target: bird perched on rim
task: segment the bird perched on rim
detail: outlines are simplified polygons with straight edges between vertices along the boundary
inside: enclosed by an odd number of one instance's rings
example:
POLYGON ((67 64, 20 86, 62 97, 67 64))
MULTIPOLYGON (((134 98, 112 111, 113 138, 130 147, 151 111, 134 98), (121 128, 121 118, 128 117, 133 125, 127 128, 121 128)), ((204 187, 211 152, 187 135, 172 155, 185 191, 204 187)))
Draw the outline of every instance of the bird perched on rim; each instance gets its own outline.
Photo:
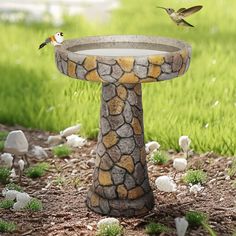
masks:
POLYGON ((198 5, 200 6, 195 6, 188 8, 180 8, 179 10, 175 11, 174 9, 170 8, 166 8, 158 6, 156 7, 159 8, 164 9, 173 21, 178 25, 184 26, 195 27, 189 23, 188 22, 184 20, 184 18, 193 14, 197 12, 202 9, 203 6, 198 5))
POLYGON ((55 46, 57 45, 61 45, 63 42, 64 41, 63 34, 62 32, 57 32, 57 33, 49 37, 41 44, 40 43, 39 49, 43 48, 45 46, 50 43, 55 46))

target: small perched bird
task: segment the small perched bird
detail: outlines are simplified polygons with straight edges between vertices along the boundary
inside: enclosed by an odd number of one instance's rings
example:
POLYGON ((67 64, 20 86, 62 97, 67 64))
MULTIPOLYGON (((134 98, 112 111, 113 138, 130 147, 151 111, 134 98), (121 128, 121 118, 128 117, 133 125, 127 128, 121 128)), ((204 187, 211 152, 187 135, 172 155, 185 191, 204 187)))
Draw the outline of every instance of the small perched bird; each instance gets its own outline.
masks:
POLYGON ((40 43, 39 49, 43 48, 45 46, 49 43, 53 44, 54 46, 59 45, 61 45, 63 42, 64 41, 63 34, 62 32, 57 32, 57 33, 49 37, 41 44, 40 43))
POLYGON ((177 11, 171 8, 166 8, 157 6, 159 7, 156 8, 160 8, 166 10, 167 13, 174 22, 178 25, 184 26, 195 27, 189 23, 188 22, 184 20, 184 18, 193 14, 197 12, 202 9, 202 6, 195 6, 188 8, 181 8, 177 11))

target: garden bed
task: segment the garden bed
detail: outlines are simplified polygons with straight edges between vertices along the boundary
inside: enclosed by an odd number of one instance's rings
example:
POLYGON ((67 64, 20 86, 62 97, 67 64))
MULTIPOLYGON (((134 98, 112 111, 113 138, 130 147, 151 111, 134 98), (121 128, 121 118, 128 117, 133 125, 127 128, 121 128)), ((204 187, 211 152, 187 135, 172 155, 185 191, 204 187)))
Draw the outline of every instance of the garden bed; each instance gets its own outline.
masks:
MULTIPOLYGON (((21 212, 16 212, 0 209, 0 215, 2 219, 11 221, 17 224, 17 230, 9 235, 62 236, 67 235, 95 235, 97 221, 105 217, 94 213, 87 209, 85 202, 86 194, 92 181, 93 166, 91 150, 96 148, 96 142, 89 140, 86 145, 78 149, 74 149, 69 158, 61 159, 53 156, 50 150, 47 152, 49 156, 45 161, 50 164, 50 168, 46 175, 40 178, 33 180, 24 176, 21 185, 28 194, 41 200, 43 204, 43 211, 39 212, 31 213, 25 211, 21 212)), ((201 169, 207 173, 207 182, 202 186, 205 188, 196 195, 189 192, 189 187, 181 181, 182 174, 176 173, 170 160, 166 165, 158 165, 148 162, 148 168, 151 185, 154 190, 155 203, 155 208, 148 215, 138 218, 120 218, 121 223, 125 229, 125 235, 129 236, 134 235, 138 236, 145 235, 145 226, 148 222, 153 221, 159 222, 175 229, 174 218, 185 215, 185 211, 194 210, 201 211, 207 213, 209 217, 209 223, 219 236, 233 235, 236 229, 236 183, 235 176, 230 179, 227 174, 227 168, 232 164, 232 158, 218 156, 212 153, 207 153, 203 155, 194 155, 188 159, 188 166, 192 168, 201 169), (156 190, 154 182, 156 177, 166 175, 174 177, 178 187, 176 193, 166 193, 156 190)), ((0 130, 6 130, 7 131, 19 129, 23 130, 29 142, 30 146, 37 145, 47 148, 46 140, 51 133, 17 127, 7 127, 0 124, 0 130)), ((187 235, 207 235, 207 233, 200 227, 193 229, 188 229, 187 235)), ((176 153, 173 151, 169 151, 169 156, 183 156, 183 153, 176 153)), ((35 158, 30 156, 29 160, 31 164, 40 162, 35 158)), ((160 235, 177 235, 174 232, 170 233, 160 235)), ((0 191, 5 187, 0 183, 0 191)), ((0 235, 8 235, 7 233, 0 235)))

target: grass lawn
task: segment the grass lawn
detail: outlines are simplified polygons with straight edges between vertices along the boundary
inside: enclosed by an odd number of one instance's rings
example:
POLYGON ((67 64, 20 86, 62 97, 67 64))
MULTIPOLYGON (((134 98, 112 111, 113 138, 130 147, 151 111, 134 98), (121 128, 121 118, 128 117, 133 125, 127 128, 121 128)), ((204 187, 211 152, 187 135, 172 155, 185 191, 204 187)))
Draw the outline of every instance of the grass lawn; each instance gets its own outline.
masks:
POLYGON ((178 149, 178 136, 187 134, 192 140, 192 147, 197 151, 202 152, 212 150, 221 154, 232 155, 236 153, 236 79, 236 58, 235 45, 236 33, 235 29, 236 21, 236 0, 228 0, 227 5, 224 0, 195 1, 183 0, 179 1, 133 0, 123 0, 121 8, 114 12, 110 21, 105 25, 90 23, 81 18, 66 19, 66 24, 59 28, 44 24, 30 24, 22 23, 16 24, 0 23, 1 39, 0 68, 0 123, 19 124, 24 126, 56 131, 78 122, 83 124, 83 132, 88 137, 96 137, 98 130, 98 122, 100 103, 100 85, 66 78, 57 71, 54 61, 54 49, 48 46, 39 51, 38 46, 47 36, 59 30, 64 32, 66 38, 73 38, 91 35, 110 34, 139 34, 156 35, 176 38, 189 42, 192 46, 193 51, 192 60, 189 71, 182 77, 167 82, 146 84, 143 85, 143 95, 145 130, 145 140, 158 140, 163 148, 173 148, 178 149), (155 8, 159 3, 161 6, 186 7, 199 4, 204 4, 203 10, 187 20, 196 27, 191 29, 178 27, 173 24, 164 11, 155 8))

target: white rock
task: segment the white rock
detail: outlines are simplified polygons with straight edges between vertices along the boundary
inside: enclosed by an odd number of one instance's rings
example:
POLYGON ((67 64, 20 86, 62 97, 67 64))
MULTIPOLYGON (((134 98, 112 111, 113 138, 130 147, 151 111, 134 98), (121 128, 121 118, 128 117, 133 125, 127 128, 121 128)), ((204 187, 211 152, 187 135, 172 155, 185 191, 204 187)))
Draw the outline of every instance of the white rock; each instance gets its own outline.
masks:
POLYGON ((14 167, 11 171, 10 178, 16 178, 17 177, 14 167))
POLYGON ((7 152, 12 153, 16 155, 19 155, 24 154, 28 152, 28 142, 24 134, 21 130, 17 130, 15 131, 11 131, 8 135, 4 145, 4 150, 7 152))
POLYGON ((175 183, 172 178, 171 178, 167 176, 162 176, 158 177, 155 181, 156 186, 160 191, 167 192, 175 192, 177 188, 176 184, 175 183))
POLYGON ((187 160, 183 158, 175 158, 173 162, 173 167, 178 171, 184 171, 186 169, 187 165, 187 160))
POLYGON ((204 189, 205 188, 200 185, 202 184, 196 184, 191 186, 190 184, 190 189, 189 189, 191 194, 192 193, 195 195, 199 194, 197 193, 204 189))
POLYGON ((63 137, 67 137, 71 135, 76 134, 80 131, 81 125, 82 124, 77 124, 77 125, 69 127, 64 130, 60 132, 60 135, 63 137))
POLYGON ((91 156, 95 158, 96 156, 96 152, 93 148, 90 153, 90 157, 91 156))
POLYGON ((106 225, 115 224, 119 225, 120 224, 118 219, 110 217, 102 219, 97 223, 97 226, 98 230, 101 226, 106 225))
POLYGON ((7 168, 11 168, 13 164, 13 156, 9 153, 4 153, 1 155, 1 159, 4 163, 4 164, 7 168))
POLYGON ((152 141, 145 144, 145 149, 147 153, 152 153, 154 151, 159 149, 160 148, 160 144, 159 143, 155 141, 152 141))
POLYGON ((38 159, 47 158, 48 156, 47 152, 40 146, 34 146, 32 150, 32 154, 38 159))
POLYGON ((17 193, 16 198, 17 202, 26 203, 28 203, 30 201, 31 197, 29 196, 30 195, 24 192, 20 193, 22 192, 18 192, 18 195, 17 193))
POLYGON ((46 143, 50 145, 48 146, 55 146, 60 144, 63 143, 63 139, 60 135, 57 135, 53 136, 49 136, 46 143))
POLYGON ((71 147, 83 147, 81 146, 85 145, 86 141, 87 140, 83 138, 76 135, 71 135, 67 137, 66 136, 67 141, 67 145, 71 147))
POLYGON ((186 221, 185 217, 181 218, 177 217, 179 218, 175 218, 175 222, 177 233, 178 236, 185 236, 188 226, 189 225, 187 219, 186 221))
POLYGON ((179 139, 179 145, 186 154, 188 152, 191 141, 188 136, 181 136, 179 139))
POLYGON ((25 164, 23 160, 22 159, 18 161, 18 164, 21 171, 25 170, 24 169, 25 164))
POLYGON ((17 195, 19 192, 15 190, 5 190, 7 191, 3 194, 6 199, 11 200, 15 200, 17 196, 17 195))

